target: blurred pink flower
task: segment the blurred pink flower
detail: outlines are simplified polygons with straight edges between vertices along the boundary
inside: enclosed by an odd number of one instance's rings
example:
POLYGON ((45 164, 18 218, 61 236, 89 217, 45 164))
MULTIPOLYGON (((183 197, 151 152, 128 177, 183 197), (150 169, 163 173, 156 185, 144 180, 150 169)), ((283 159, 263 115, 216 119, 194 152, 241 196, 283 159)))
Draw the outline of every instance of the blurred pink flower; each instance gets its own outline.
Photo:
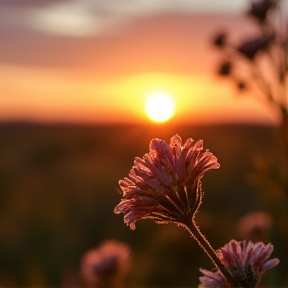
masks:
POLYGON ((121 287, 124 279, 127 275, 130 269, 131 253, 130 248, 125 244, 121 242, 114 240, 106 240, 97 247, 97 248, 87 251, 83 257, 81 264, 81 275, 87 287, 121 287))
POLYGON ((263 212, 251 212, 239 219, 237 226, 237 228, 238 232, 241 237, 241 238, 248 239, 255 241, 262 241, 267 240, 268 237, 272 227, 272 218, 269 213, 263 212))
POLYGON ((175 223, 186 227, 190 225, 202 201, 203 193, 200 181, 206 171, 219 168, 219 164, 216 157, 211 153, 203 148, 203 144, 202 140, 194 140, 190 138, 182 146, 182 139, 177 134, 171 138, 169 145, 164 140, 154 139, 150 142, 150 151, 141 158, 135 157, 134 165, 130 171, 129 175, 119 182, 123 197, 121 201, 114 209, 115 214, 124 213, 124 222, 134 231, 136 221, 147 218, 154 219, 158 224, 175 223))
POLYGON ((217 251, 220 260, 232 276, 232 284, 231 280, 228 282, 219 270, 214 273, 200 268, 200 270, 204 276, 198 277, 201 283, 200 288, 217 287, 222 288, 235 287, 256 287, 260 282, 263 275, 267 270, 272 268, 279 264, 279 259, 275 258, 268 260, 274 249, 273 245, 269 243, 265 244, 262 242, 253 243, 247 240, 241 241, 231 240, 229 243, 217 251))

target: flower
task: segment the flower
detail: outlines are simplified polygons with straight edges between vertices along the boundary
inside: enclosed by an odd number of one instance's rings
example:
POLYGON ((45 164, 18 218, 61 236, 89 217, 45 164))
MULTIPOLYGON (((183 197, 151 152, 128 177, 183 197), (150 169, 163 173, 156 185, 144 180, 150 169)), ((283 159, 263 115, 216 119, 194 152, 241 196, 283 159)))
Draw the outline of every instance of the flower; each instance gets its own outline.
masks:
POLYGON ((200 272, 205 276, 201 276, 198 278, 200 282, 199 288, 230 288, 226 279, 220 271, 221 270, 218 270, 215 272, 210 271, 203 269, 200 268, 200 272))
POLYGON ((134 165, 130 171, 129 175, 119 182, 123 197, 120 203, 114 208, 115 214, 124 213, 124 222, 129 225, 131 230, 134 230, 136 221, 147 218, 154 219, 156 223, 160 224, 169 223, 175 223, 179 225, 186 226, 192 221, 202 201, 203 193, 200 181, 206 171, 219 168, 219 164, 216 157, 211 153, 203 148, 203 140, 194 140, 190 138, 182 145, 182 140, 179 135, 174 135, 171 139, 169 144, 160 139, 153 139, 150 143, 150 151, 141 158, 135 157, 134 165))
POLYGON ((275 258, 268 260, 272 253, 274 248, 272 244, 265 244, 262 242, 251 243, 253 242, 248 240, 241 241, 231 240, 229 243, 217 251, 220 260, 231 274, 233 283, 226 281, 225 285, 224 277, 218 269, 215 273, 202 269, 200 269, 204 276, 199 277, 202 286, 202 288, 215 287, 224 288, 233 287, 237 288, 244 287, 257 287, 262 277, 267 270, 272 268, 279 264, 279 259, 275 258))
POLYGON ((107 240, 102 243, 96 248, 88 251, 84 254, 81 264, 81 274, 84 281, 89 287, 120 287, 123 280, 127 275, 129 271, 130 267, 130 258, 131 252, 129 246, 121 242, 114 240, 107 240))
POLYGON ((265 240, 267 239, 272 227, 272 219, 271 215, 265 212, 251 212, 239 219, 237 226, 238 232, 240 236, 246 239, 257 240, 265 240))

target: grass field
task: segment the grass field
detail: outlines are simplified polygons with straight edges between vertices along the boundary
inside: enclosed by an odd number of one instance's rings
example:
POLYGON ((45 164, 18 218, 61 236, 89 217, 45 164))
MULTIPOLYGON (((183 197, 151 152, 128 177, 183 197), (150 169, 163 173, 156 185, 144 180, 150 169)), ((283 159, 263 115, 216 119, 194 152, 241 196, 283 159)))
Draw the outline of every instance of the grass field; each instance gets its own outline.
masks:
POLYGON ((210 269, 212 265, 207 257, 183 229, 169 225, 159 226, 149 220, 137 222, 137 229, 132 232, 123 224, 123 217, 113 213, 114 206, 120 201, 121 196, 118 192, 118 180, 127 175, 132 165, 135 156, 142 156, 147 152, 150 140, 155 137, 168 141, 173 134, 178 133, 184 140, 188 137, 204 140, 204 147, 209 149, 218 159, 221 166, 219 170, 210 171, 203 177, 203 186, 205 191, 204 202, 196 219, 202 230, 215 248, 219 248, 233 238, 239 239, 236 227, 237 220, 248 212, 256 210, 270 210, 261 199, 261 193, 247 182, 249 174, 253 172, 252 159, 255 153, 267 153, 272 147, 275 134, 274 128, 265 126, 233 125, 188 126, 86 125, 15 123, 1 123, 0 128, 0 277, 0 285, 4 287, 76 287, 78 282, 79 264, 85 251, 96 246, 103 240, 110 238, 118 239, 129 244, 133 251, 133 265, 127 281, 129 287, 194 287, 198 284, 199 267, 210 269))

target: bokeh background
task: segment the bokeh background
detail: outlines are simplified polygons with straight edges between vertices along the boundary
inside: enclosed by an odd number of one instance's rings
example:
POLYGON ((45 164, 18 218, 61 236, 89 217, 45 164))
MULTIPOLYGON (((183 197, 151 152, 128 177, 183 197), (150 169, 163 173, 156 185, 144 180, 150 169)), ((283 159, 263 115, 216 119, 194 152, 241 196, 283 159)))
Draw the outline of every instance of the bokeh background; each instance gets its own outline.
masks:
MULTIPOLYGON (((204 147, 212 151, 221 165, 220 170, 210 171, 203 177, 204 201, 196 220, 214 248, 219 248, 233 238, 241 240, 237 227, 238 219, 252 211, 265 211, 273 215, 273 210, 287 211, 277 196, 273 201, 250 183, 254 168, 252 164, 256 154, 269 152, 273 147, 279 119, 275 111, 247 94, 241 96, 234 85, 219 78, 215 72, 219 58, 211 44, 213 36, 219 29, 228 28, 235 40, 246 33, 253 33, 254 27, 242 14, 248 6, 245 0, 230 1, 142 0, 55 0, 43 1, 1 0, 0 5, 0 149, 0 286, 5 287, 79 287, 79 268, 83 254, 106 239, 117 239, 128 244, 132 250, 132 267, 127 280, 127 287, 194 287, 198 285, 199 267, 212 269, 212 263, 186 231, 172 225, 159 226, 148 220, 139 222, 134 232, 123 224, 123 217, 112 213, 120 198, 118 180, 126 176, 132 166, 134 157, 147 153, 150 140, 155 137, 168 141, 177 132, 184 140, 189 137, 204 140, 204 147), (158 124, 151 122, 144 113, 144 101, 152 91, 164 91, 172 96, 176 104, 176 115, 166 123, 158 124)), ((264 276, 264 283, 276 283, 286 273, 278 267, 264 276)), ((283 228, 286 222, 278 223, 276 218, 268 240, 273 242, 279 225, 283 228)), ((276 245, 274 255, 281 259, 282 248, 276 245)))

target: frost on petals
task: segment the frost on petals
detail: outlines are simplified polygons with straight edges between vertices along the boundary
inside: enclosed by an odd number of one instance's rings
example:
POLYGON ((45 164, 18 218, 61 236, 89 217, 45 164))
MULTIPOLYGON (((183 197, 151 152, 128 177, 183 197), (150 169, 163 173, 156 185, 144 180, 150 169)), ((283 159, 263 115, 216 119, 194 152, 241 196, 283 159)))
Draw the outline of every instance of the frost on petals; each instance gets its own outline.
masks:
MULTIPOLYGON (((218 251, 218 256, 220 260, 224 265, 231 275, 233 280, 232 287, 256 287, 261 280, 261 278, 266 271, 278 265, 280 261, 276 258, 268 260, 274 249, 273 245, 269 243, 267 244, 260 242, 253 243, 247 240, 241 241, 232 240, 218 251)), ((213 287, 230 287, 224 277, 219 270, 215 273, 202 269, 200 270, 204 276, 199 277, 202 288, 213 287), (226 282, 228 286, 224 286, 226 282)))
POLYGON ((113 211, 117 214, 124 213, 124 221, 133 231, 136 221, 147 218, 153 219, 158 223, 174 223, 186 225, 195 215, 202 201, 203 193, 201 186, 201 179, 206 171, 219 168, 219 164, 216 157, 208 150, 203 148, 203 144, 202 140, 194 140, 190 138, 183 145, 180 136, 174 135, 171 139, 169 144, 160 139, 153 139, 150 143, 149 152, 143 156, 143 158, 136 157, 132 168, 128 176, 118 182, 121 189, 123 198, 113 211))

